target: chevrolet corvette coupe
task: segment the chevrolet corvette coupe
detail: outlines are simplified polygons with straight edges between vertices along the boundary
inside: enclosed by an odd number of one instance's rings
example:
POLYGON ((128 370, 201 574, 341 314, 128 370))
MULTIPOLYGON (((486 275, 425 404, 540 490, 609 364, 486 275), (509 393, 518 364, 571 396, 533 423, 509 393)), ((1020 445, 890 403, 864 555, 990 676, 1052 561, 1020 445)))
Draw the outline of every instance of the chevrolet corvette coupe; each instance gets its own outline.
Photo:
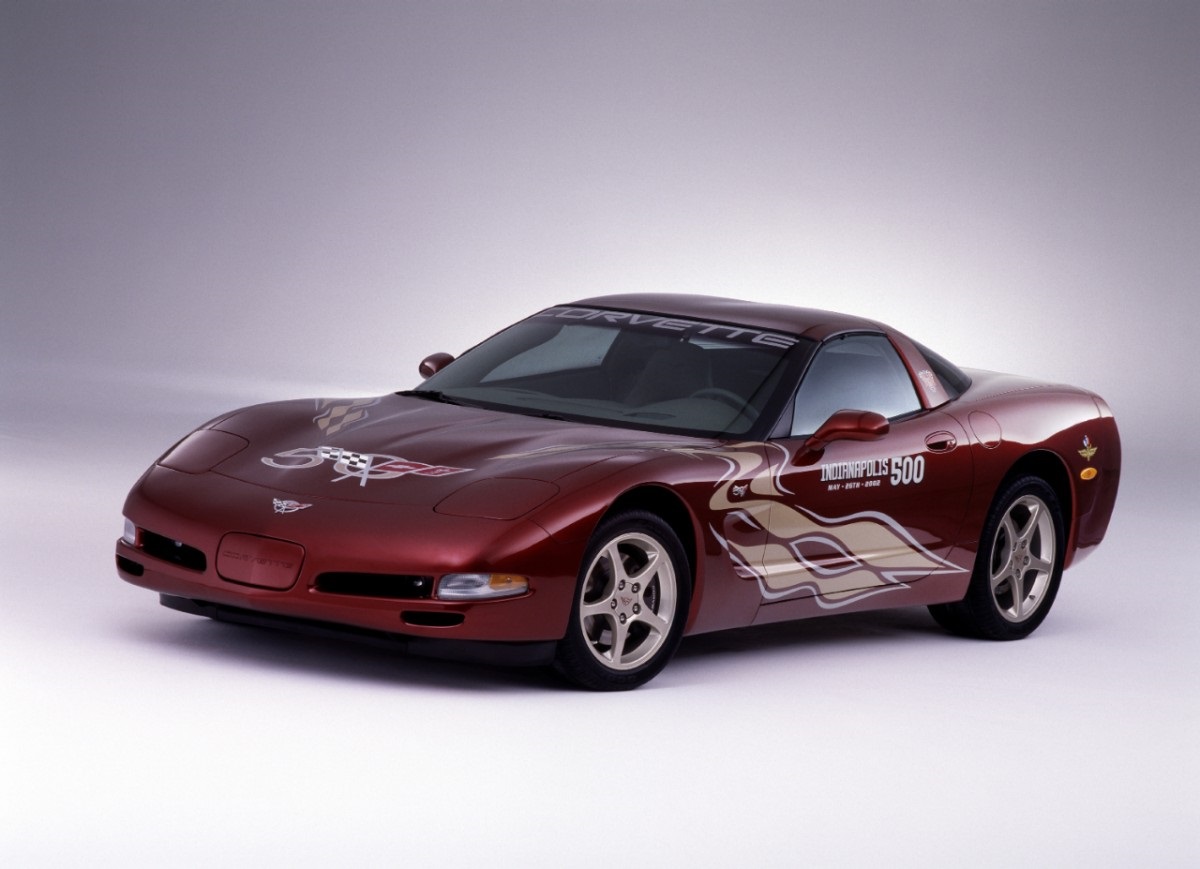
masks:
POLYGON ((378 397, 295 400, 260 405, 223 414, 181 439, 147 470, 127 497, 115 561, 121 578, 157 592, 167 607, 228 621, 358 636, 423 654, 467 660, 553 666, 575 685, 597 690, 627 689, 646 683, 664 667, 684 635, 880 607, 922 605, 951 633, 1001 641, 1028 636, 1051 610, 1063 570, 1094 550, 1106 532, 1118 489, 1121 448, 1113 413, 1098 395, 1082 389, 957 366, 877 321, 822 311, 687 295, 621 295, 587 299, 539 311, 456 357, 437 352, 420 363, 420 387, 378 397))

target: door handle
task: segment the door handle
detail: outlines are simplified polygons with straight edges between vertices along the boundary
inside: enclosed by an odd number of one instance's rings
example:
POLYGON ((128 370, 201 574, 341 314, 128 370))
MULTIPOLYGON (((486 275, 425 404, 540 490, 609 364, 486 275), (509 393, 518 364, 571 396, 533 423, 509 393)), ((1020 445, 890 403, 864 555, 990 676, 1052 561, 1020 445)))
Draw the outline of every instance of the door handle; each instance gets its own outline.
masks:
POLYGON ((940 431, 930 434, 925 438, 925 442, 928 449, 933 452, 948 452, 954 449, 957 445, 957 439, 952 433, 944 431, 940 431))

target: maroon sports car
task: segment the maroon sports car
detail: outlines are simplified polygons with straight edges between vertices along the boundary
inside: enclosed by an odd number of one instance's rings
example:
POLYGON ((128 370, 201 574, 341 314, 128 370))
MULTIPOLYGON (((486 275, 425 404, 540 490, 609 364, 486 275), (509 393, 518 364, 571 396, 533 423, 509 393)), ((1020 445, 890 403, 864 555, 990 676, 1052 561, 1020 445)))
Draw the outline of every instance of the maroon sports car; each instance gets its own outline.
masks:
POLYGON ((961 370, 924 346, 877 322, 828 312, 685 295, 623 295, 588 299, 540 311, 454 358, 438 353, 421 362, 422 387, 379 397, 285 401, 238 410, 210 421, 171 447, 129 493, 115 561, 123 579, 158 592, 168 607, 230 621, 360 636, 441 657, 554 666, 572 682, 591 689, 629 689, 650 680, 668 661, 683 635, 835 613, 924 604, 949 631, 1002 641, 1029 635, 1050 611, 1064 569, 1092 551, 1105 535, 1118 488, 1121 448, 1113 415, 1102 398, 1085 390, 990 372, 961 370))

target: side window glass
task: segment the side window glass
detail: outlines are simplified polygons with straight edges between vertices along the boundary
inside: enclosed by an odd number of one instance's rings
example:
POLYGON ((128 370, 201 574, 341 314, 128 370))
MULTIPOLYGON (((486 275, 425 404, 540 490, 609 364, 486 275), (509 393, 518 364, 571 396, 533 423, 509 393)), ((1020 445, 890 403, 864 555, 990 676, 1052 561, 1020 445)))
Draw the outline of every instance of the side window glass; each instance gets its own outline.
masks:
POLYGON ((852 335, 830 341, 819 349, 800 385, 795 397, 791 435, 810 435, 835 412, 845 409, 873 411, 891 419, 918 411, 921 405, 907 370, 890 342, 882 335, 852 335))

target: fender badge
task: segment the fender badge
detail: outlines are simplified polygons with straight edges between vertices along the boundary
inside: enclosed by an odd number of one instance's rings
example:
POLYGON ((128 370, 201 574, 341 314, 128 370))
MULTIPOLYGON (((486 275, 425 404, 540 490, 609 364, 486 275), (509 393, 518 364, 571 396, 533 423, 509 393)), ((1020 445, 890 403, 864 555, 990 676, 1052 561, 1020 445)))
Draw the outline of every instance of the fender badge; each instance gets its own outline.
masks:
POLYGON ((1084 449, 1077 451, 1085 460, 1090 461, 1097 451, 1097 447, 1091 444, 1090 439, 1084 435, 1083 442, 1084 449))
POLYGON ((313 504, 303 503, 292 500, 273 499, 274 512, 280 514, 287 514, 296 512, 311 507, 313 504))

